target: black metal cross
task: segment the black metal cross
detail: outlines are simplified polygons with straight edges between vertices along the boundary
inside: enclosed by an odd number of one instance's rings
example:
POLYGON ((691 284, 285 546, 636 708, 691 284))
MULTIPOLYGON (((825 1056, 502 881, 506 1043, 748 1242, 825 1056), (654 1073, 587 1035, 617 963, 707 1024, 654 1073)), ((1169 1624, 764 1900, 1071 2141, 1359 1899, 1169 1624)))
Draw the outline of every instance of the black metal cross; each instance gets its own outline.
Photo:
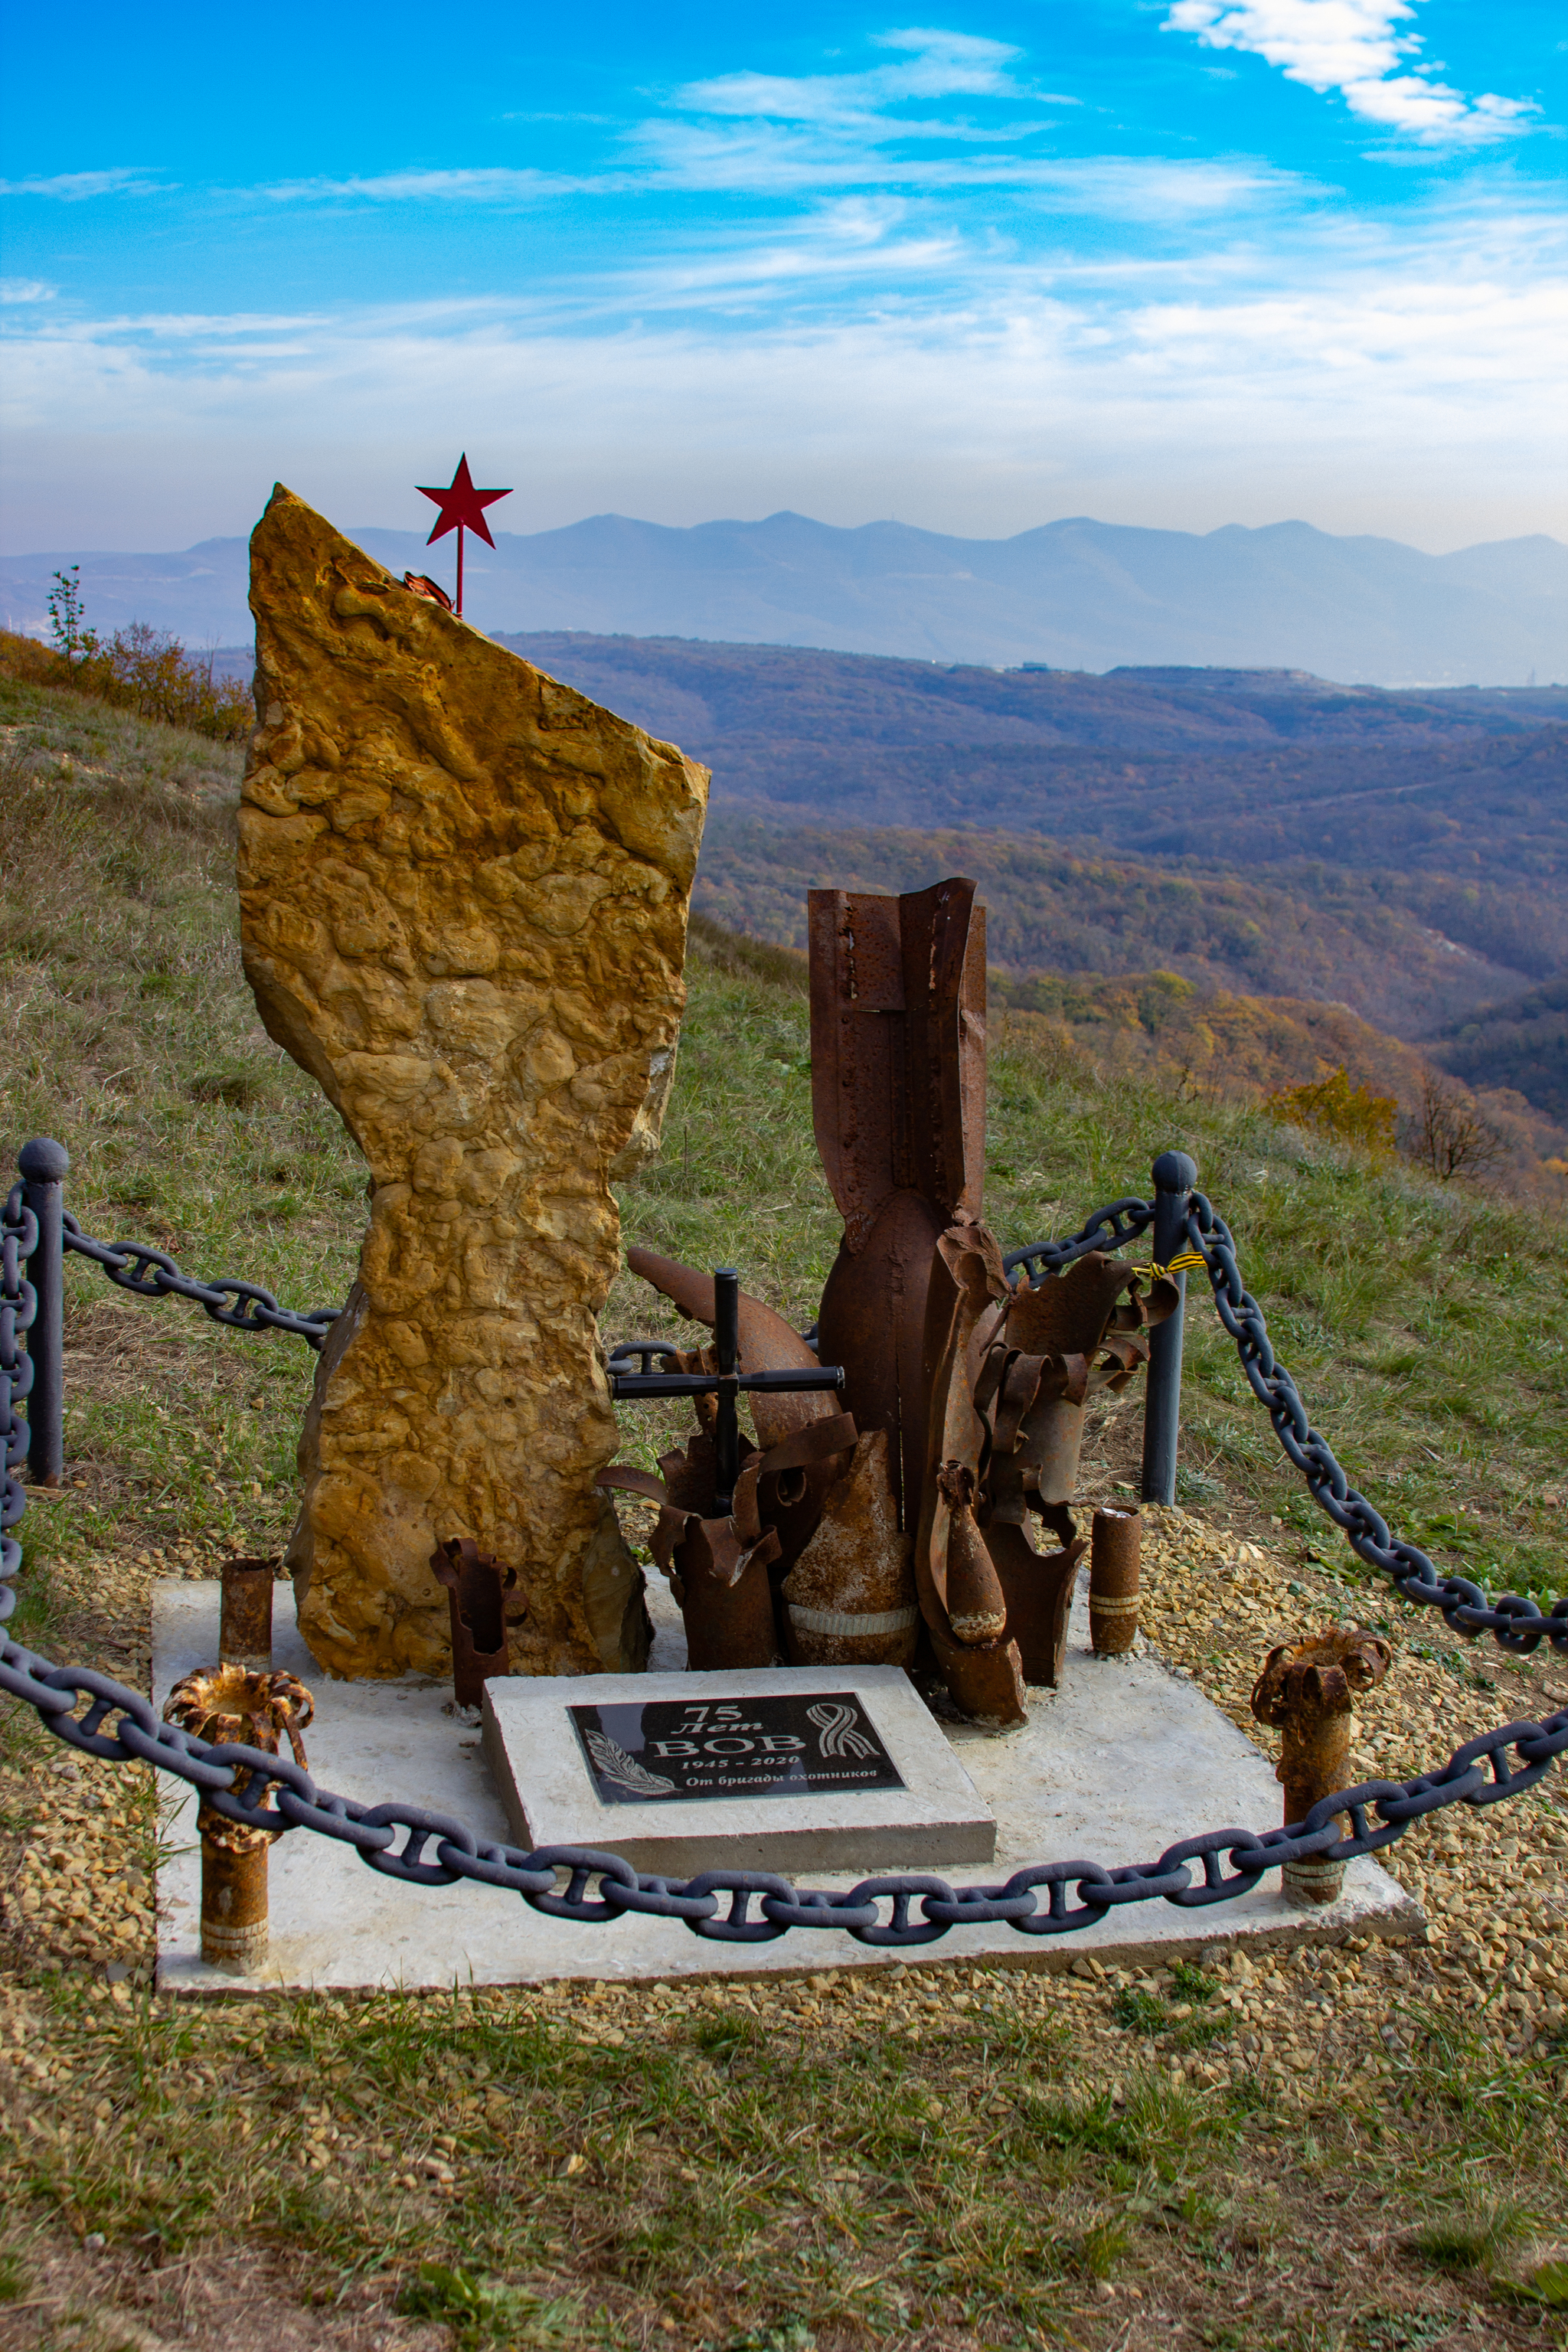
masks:
POLYGON ((719 1267, 714 1272, 714 1338, 718 1370, 712 1373, 656 1372, 648 1370, 651 1360, 672 1353, 669 1341, 635 1340, 619 1343, 607 1357, 610 1391, 616 1399, 716 1394, 716 1513, 721 1517, 731 1512, 739 1468, 738 1397, 742 1391, 784 1393, 831 1390, 841 1393, 845 1376, 841 1366, 785 1368, 742 1374, 739 1370, 739 1276, 733 1267, 719 1267), (635 1372, 619 1369, 636 1357, 642 1368, 635 1372))

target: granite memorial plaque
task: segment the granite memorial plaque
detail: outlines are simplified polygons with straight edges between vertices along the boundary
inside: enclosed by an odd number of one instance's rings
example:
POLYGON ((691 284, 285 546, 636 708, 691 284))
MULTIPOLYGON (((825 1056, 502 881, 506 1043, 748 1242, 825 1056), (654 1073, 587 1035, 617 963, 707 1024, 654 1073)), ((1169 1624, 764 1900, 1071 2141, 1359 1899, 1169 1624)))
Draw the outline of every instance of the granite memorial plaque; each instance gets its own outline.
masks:
POLYGON ((517 1841, 529 1846, 578 1846, 614 1852, 645 1871, 684 1876, 705 1867, 870 1870, 881 1867, 990 1862, 995 1851, 995 1822, 937 1723, 900 1668, 843 1666, 560 1678, 510 1676, 485 1685, 483 1744, 517 1841))
POLYGON ((864 1706, 853 1693, 837 1692, 816 1697, 790 1695, 736 1700, 718 1697, 568 1708, 599 1799, 605 1805, 677 1801, 727 1797, 807 1798, 818 1791, 861 1791, 906 1786, 864 1706))

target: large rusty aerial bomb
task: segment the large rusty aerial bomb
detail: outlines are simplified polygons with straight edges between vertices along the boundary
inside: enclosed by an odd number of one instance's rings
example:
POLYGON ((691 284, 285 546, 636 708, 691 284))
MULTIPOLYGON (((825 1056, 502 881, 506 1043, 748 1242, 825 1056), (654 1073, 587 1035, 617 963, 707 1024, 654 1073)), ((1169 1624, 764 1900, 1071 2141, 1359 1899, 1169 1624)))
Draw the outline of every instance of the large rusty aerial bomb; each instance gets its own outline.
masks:
MULTIPOLYGON (((901 898, 830 891, 810 893, 813 1108, 816 1144, 844 1226, 812 1344, 760 1301, 739 1293, 736 1344, 741 1388, 766 1374, 804 1381, 814 1365, 837 1371, 838 1394, 750 1392, 756 1442, 740 1438, 733 1495, 724 1487, 715 1440, 723 1399, 697 1395, 697 1433, 651 1473, 616 1465, 601 1479, 658 1506, 651 1549, 683 1606, 692 1665, 925 1662, 970 1718, 998 1727, 1025 1719, 1026 1685, 1060 1679, 1075 1570, 1085 1549, 1070 1508, 1089 1398, 1124 1386, 1148 1360, 1148 1332, 1176 1307, 1176 1287, 1096 1251, 1036 1285, 1010 1283, 983 1213, 985 1066, 984 919, 971 881, 956 878, 901 898)), ((687 1316, 715 1331, 715 1346, 686 1350, 639 1341, 617 1353, 661 1354, 666 1394, 682 1381, 722 1388, 715 1278, 635 1248, 627 1261, 687 1316)))

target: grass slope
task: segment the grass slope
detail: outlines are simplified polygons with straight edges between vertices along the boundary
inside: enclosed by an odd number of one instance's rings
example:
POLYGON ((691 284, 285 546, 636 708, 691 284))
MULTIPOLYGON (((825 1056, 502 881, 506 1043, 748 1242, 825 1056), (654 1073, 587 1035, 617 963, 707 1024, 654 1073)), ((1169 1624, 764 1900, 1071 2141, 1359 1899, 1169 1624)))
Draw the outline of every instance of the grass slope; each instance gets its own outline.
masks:
MULTIPOLYGON (((821 1943, 800 1951, 810 1979, 700 1993, 510 1992, 175 2006, 150 1990, 154 1807, 147 1773, 72 1759, 9 1706, 0 1715, 0 2329, 7 2345, 100 2352, 175 2339, 212 2348, 663 2344, 706 2352, 968 2351, 1066 2342, 1105 2352, 1176 2341, 1250 2352, 1534 2347, 1552 2340, 1552 2255, 1568 2235, 1568 2042, 1562 2028, 1568 1850, 1561 1775, 1516 1805, 1420 1830, 1391 1858, 1435 1918, 1427 1951, 1344 1947, 1267 1966, 1048 1975, 973 1969, 954 1943, 922 1968, 846 1980, 821 1943)), ((154 1237, 195 1270, 247 1273, 299 1305, 341 1296, 362 1230, 363 1168, 312 1087, 261 1035, 238 969, 229 856, 237 761, 197 740, 14 687, 3 690, 12 805, 0 914, 6 1151, 41 1129, 71 1146, 70 1201, 89 1230, 154 1237)), ((989 1215, 1007 1244, 1071 1229, 1091 1204, 1144 1185, 1152 1154, 1176 1140, 1192 1148, 1318 1419, 1380 1507, 1466 1571, 1546 1594, 1561 1578, 1561 1484, 1568 1454, 1568 1259, 1563 1226, 1278 1129, 1247 1106, 1177 1100, 1142 1072, 1099 1082, 1025 1041, 994 1053, 988 1122, 989 1215)), ((18 1622, 24 1638, 144 1684, 148 1582, 278 1541, 293 1509, 292 1444, 312 1364, 300 1343, 225 1335, 191 1310, 125 1298, 73 1260, 68 1328, 68 1486, 30 1507, 18 1622)), ((1543 1712, 1567 1678, 1559 1661, 1510 1663, 1393 1607, 1298 1494, 1202 1300, 1191 1320, 1182 1509, 1150 1532, 1154 1637, 1236 1714, 1267 1640, 1352 1612, 1391 1623, 1402 1647, 1396 1683, 1365 1716, 1363 1767, 1406 1769, 1485 1722, 1543 1712)), ((694 943, 690 1003, 663 1152, 623 1200, 627 1234, 703 1264, 734 1258, 751 1286, 801 1318, 811 1313, 837 1233, 810 1140, 806 1007, 796 958, 706 930, 694 943)), ((1100 1417, 1085 1452, 1086 1494, 1127 1481, 1139 1438, 1131 1402, 1100 1417)), ((605 1328, 660 1328, 647 1293, 622 1277, 605 1328)), ((645 1458, 659 1441, 652 1409, 626 1410, 627 1449, 645 1458)))

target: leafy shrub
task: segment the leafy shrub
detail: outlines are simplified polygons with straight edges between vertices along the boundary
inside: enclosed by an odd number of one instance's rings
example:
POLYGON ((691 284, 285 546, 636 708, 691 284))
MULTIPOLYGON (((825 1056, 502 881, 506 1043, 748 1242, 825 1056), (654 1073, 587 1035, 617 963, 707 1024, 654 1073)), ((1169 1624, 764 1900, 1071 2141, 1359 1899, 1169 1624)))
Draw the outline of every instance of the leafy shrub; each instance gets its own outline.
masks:
POLYGON ((1394 1149, 1399 1108, 1394 1098, 1375 1095, 1365 1085, 1352 1087, 1343 1064, 1322 1079, 1276 1091, 1266 1098, 1265 1108, 1281 1120, 1311 1128, 1342 1141, 1392 1154, 1394 1149))
POLYGON ((255 722, 250 691, 238 680, 214 677, 212 661, 190 655, 173 635, 135 622, 104 640, 85 624, 79 593, 68 575, 57 573, 58 592, 50 601, 53 648, 10 631, 0 631, 0 670, 27 684, 68 688, 155 721, 182 727, 222 741, 241 740, 255 722))

